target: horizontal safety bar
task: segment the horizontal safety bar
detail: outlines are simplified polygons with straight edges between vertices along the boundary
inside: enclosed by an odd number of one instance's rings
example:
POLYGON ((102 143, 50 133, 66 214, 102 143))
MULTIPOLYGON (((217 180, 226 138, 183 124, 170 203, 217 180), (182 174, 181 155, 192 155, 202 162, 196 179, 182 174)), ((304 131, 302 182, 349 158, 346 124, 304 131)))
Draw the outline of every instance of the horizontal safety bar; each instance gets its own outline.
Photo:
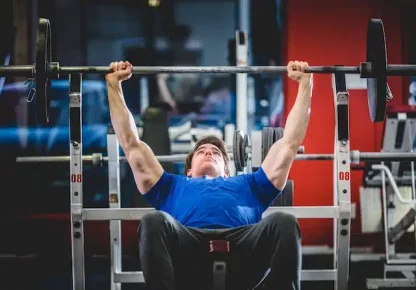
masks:
MULTIPOLYGON (((337 272, 335 269, 325 269, 321 270, 301 270, 301 281, 332 281, 336 280, 336 276, 337 272)), ((115 284, 116 283, 144 283, 143 271, 139 271, 137 272, 119 272, 113 274, 115 284)))
MULTIPOLYGON (((83 209, 83 220, 95 221, 104 220, 139 220, 146 214, 156 210, 153 208, 115 208, 111 209, 107 208, 92 208, 88 209, 83 209)), ((263 218, 275 212, 283 212, 291 214, 298 218, 339 218, 339 206, 296 206, 294 207, 269 207, 263 214, 263 218)))

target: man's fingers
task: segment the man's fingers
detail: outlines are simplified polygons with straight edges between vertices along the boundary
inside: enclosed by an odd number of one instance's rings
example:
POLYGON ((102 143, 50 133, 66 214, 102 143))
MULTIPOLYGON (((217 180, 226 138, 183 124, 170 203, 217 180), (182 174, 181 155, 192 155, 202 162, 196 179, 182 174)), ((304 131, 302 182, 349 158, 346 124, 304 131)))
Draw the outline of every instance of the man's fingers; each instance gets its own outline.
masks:
POLYGON ((305 73, 305 71, 309 68, 309 64, 307 62, 295 60, 296 61, 289 61, 287 65, 287 69, 288 75, 291 79, 298 81, 299 81, 305 77, 309 76, 309 77, 312 83, 312 79, 313 75, 310 73, 305 73))
POLYGON ((299 61, 295 61, 295 70, 297 71, 301 71, 302 65, 301 67, 301 62, 299 61))
POLYGON ((297 61, 292 61, 290 67, 291 72, 299 70, 297 69, 298 65, 298 61, 296 60, 297 61))
POLYGON ((116 64, 117 63, 113 62, 110 64, 110 68, 113 72, 117 70, 116 64))
POLYGON ((113 72, 119 71, 122 70, 132 70, 133 66, 127 61, 126 62, 120 61, 118 62, 111 62, 109 66, 110 70, 113 72))
POLYGON ((292 72, 293 70, 294 62, 293 61, 289 61, 289 63, 287 65, 287 70, 288 72, 292 72))

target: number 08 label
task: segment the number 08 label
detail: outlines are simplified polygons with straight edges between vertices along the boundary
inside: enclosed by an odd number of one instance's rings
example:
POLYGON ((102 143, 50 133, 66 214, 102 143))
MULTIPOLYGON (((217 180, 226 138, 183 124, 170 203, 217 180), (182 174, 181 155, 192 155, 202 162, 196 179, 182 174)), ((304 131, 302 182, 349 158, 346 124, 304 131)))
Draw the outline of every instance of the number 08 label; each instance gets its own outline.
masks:
POLYGON ((72 174, 71 177, 71 183, 81 183, 82 181, 82 174, 72 174))
POLYGON ((350 180, 350 172, 339 172, 339 180, 350 180))

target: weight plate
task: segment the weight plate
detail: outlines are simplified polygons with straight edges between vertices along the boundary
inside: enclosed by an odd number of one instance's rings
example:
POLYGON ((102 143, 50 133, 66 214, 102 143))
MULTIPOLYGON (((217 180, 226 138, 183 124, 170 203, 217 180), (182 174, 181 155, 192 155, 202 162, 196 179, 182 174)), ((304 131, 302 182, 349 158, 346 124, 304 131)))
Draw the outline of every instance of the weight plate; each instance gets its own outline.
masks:
POLYGON ((275 206, 279 207, 283 206, 283 198, 282 194, 285 192, 283 192, 277 196, 272 203, 271 206, 275 206))
POLYGON ((36 98, 35 96, 36 103, 36 116, 37 122, 41 124, 45 124, 49 123, 50 95, 51 82, 47 74, 48 70, 48 66, 51 61, 51 29, 49 20, 41 18, 39 22, 37 40, 36 65, 35 64, 36 74, 36 98))
POLYGON ((246 165, 246 157, 245 146, 246 148, 245 134, 241 130, 237 130, 234 132, 233 141, 233 154, 236 171, 240 172, 244 170, 244 168, 246 165))
POLYGON ((284 133, 284 129, 281 127, 276 127, 278 128, 274 128, 274 134, 273 143, 274 143, 281 139, 282 138, 283 138, 284 133))
POLYGON ((251 146, 251 142, 250 142, 248 134, 244 134, 243 146, 241 148, 241 155, 242 153, 244 164, 243 162, 244 167, 246 167, 248 162, 248 154, 246 149, 250 146, 251 146))
POLYGON ((283 200, 282 205, 285 206, 293 206, 293 197, 294 191, 293 184, 293 180, 287 180, 286 185, 283 191, 282 200, 283 200))
POLYGON ((274 136, 274 128, 268 127, 264 127, 262 130, 262 153, 261 160, 264 161, 264 160, 267 155, 270 148, 273 144, 274 136))
POLYGON ((387 68, 387 58, 385 36, 383 24, 381 20, 377 19, 371 19, 368 24, 367 33, 367 53, 366 60, 371 66, 371 77, 367 79, 367 86, 368 102, 370 117, 373 122, 381 122, 385 120, 387 89, 387 78, 386 74, 387 68))

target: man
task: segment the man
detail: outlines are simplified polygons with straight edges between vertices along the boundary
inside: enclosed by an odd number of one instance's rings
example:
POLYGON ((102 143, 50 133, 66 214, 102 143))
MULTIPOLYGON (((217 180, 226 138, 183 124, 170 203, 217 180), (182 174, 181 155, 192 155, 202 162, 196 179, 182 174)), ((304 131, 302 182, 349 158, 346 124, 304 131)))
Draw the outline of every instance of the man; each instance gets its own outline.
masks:
POLYGON ((312 76, 304 71, 309 65, 304 62, 295 61, 288 64, 287 69, 289 77, 299 83, 297 99, 287 119, 284 138, 273 144, 261 166, 255 173, 229 177, 228 166, 229 158, 224 144, 220 139, 213 137, 204 138, 198 142, 186 161, 186 176, 173 175, 164 171, 150 148, 140 140, 133 117, 126 106, 121 86, 121 82, 130 78, 133 66, 127 62, 110 63, 110 67, 113 72, 106 76, 111 120, 117 137, 131 167, 138 189, 156 210, 142 218, 139 230, 139 243, 140 259, 147 289, 151 290, 174 289, 200 289, 209 282, 209 257, 207 241, 214 239, 227 239, 231 244, 229 276, 239 283, 234 289, 253 289, 268 272, 264 282, 271 289, 300 289, 301 252, 301 236, 297 221, 291 214, 274 213, 261 220, 262 214, 285 186, 290 168, 296 156, 297 150, 304 138, 309 120, 312 91, 312 76))

